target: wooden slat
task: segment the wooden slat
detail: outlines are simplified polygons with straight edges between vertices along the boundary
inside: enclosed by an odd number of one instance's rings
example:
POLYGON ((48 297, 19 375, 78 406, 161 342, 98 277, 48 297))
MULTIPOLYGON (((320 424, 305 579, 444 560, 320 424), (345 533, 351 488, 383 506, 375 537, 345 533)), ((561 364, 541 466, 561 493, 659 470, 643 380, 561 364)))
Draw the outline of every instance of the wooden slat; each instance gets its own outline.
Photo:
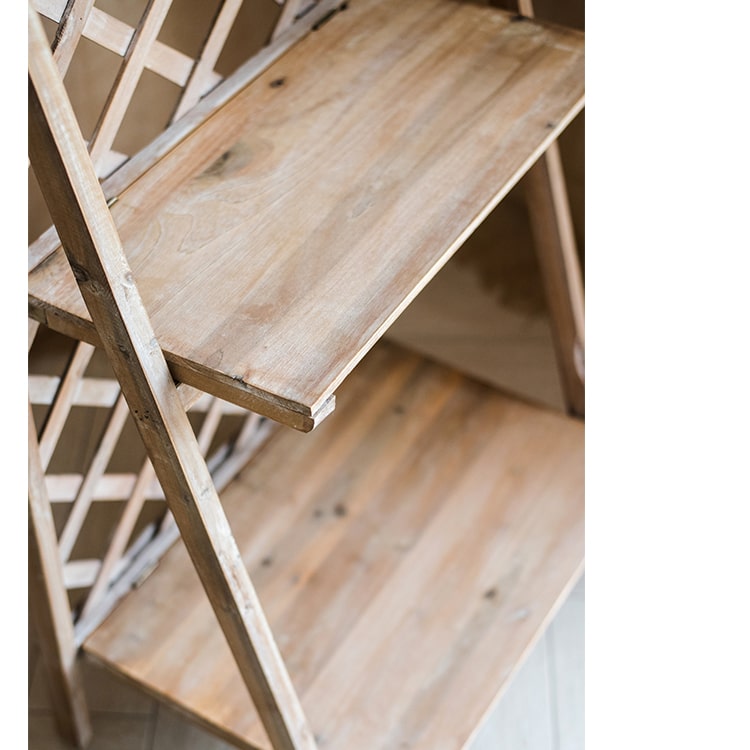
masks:
POLYGON ((112 580, 118 562, 122 559, 145 502, 147 491, 155 476, 150 461, 146 460, 137 478, 132 492, 128 498, 103 558, 95 580, 81 612, 82 617, 89 616, 106 592, 112 580))
POLYGON ((189 109, 196 104, 199 99, 215 82, 216 75, 213 70, 222 50, 241 6, 243 0, 223 0, 209 34, 189 78, 172 118, 172 121, 179 119, 189 109))
POLYGON ((91 728, 79 665, 76 660, 78 651, 74 638, 70 608, 66 597, 62 567, 57 552, 55 527, 43 480, 44 476, 32 411, 29 403, 28 432, 28 457, 29 467, 28 490, 29 526, 28 557, 29 573, 29 615, 34 627, 47 672, 47 679, 58 725, 62 733, 78 747, 85 747, 91 737, 91 728))
MULTIPOLYGON (((93 496, 93 501, 109 501, 120 502, 126 500, 132 492, 136 479, 136 474, 104 474, 96 484, 93 496)), ((70 502, 74 500, 85 477, 79 474, 63 474, 61 475, 46 475, 45 481, 51 502, 70 502)), ((163 500, 164 496, 157 481, 147 491, 147 500, 163 500)))
MULTIPOLYGON (((151 318, 175 378, 295 427, 308 431, 331 411, 335 389, 382 333, 577 113, 583 102, 583 36, 478 5, 432 0, 409 2, 357 0, 302 40, 122 194, 112 209, 151 318)), ((64 260, 58 253, 29 277, 33 312, 53 327, 70 326, 84 339, 93 334, 64 260)))
POLYGON ((94 4, 94 0, 70 0, 63 11, 55 38, 52 45, 53 55, 63 78, 72 59, 73 54, 80 40, 94 4))
POLYGON ((89 142, 89 149, 94 166, 98 169, 108 154, 116 136, 146 64, 149 53, 170 8, 172 0, 149 0, 141 20, 124 55, 124 59, 98 121, 89 142))
POLYGON ((36 13, 29 7, 29 148, 31 161, 47 178, 41 187, 72 267, 76 269, 81 289, 111 365, 119 381, 185 544, 274 748, 280 750, 314 750, 315 744, 233 537, 180 398, 148 320, 95 173, 36 13))
POLYGON ((312 0, 284 0, 281 12, 272 33, 272 41, 276 39, 284 33, 294 22, 296 17, 302 9, 311 4, 312 0))
POLYGON ((548 305, 562 387, 569 413, 583 417, 585 413, 585 336, 583 283, 558 144, 554 143, 528 173, 525 185, 532 230, 548 305))
MULTIPOLYGON (((115 404, 120 391, 119 386, 114 379, 110 380, 103 378, 87 378, 83 377, 78 382, 72 401, 74 406, 102 407, 102 408, 111 407, 115 404)), ((30 374, 28 378, 28 388, 29 398, 33 404, 47 405, 52 404, 62 381, 58 376, 30 374)))
MULTIPOLYGON (((584 298, 583 283, 559 146, 555 140, 529 171, 526 181, 526 197, 536 249, 549 310, 557 360, 567 409, 570 414, 583 417, 585 413, 585 367, 584 298)), ((519 13, 527 17, 534 17, 533 0, 518 0, 519 13)))
MULTIPOLYGON (((136 31, 133 27, 93 6, 83 32, 84 37, 120 56, 125 55, 136 31)), ((148 55, 145 67, 180 86, 184 86, 187 82, 195 61, 187 55, 164 44, 158 40, 154 40, 148 55)), ((38 11, 52 20, 60 22, 66 4, 65 0, 33 0, 32 4, 38 11)), ((214 85, 222 79, 217 73, 211 77, 214 85)))
MULTIPOLYGON (((469 740, 580 573, 583 557, 583 426, 579 421, 519 403, 390 345, 379 343, 340 389, 338 411, 311 436, 280 430, 221 497, 320 745, 328 750, 459 749, 469 740)), ((175 546, 144 585, 132 593, 84 644, 87 653, 241 747, 267 747, 251 707, 239 689, 239 677, 180 544, 175 546)))
POLYGON ((60 538, 60 554, 63 561, 68 560, 85 520, 87 514, 94 497, 94 493, 109 463, 129 414, 128 407, 124 397, 120 396, 107 424, 105 431, 98 445, 93 459, 78 491, 70 513, 67 519, 60 538))
POLYGON ((94 353, 94 348, 86 343, 79 343, 76 347, 73 355, 67 367, 49 414, 44 424, 39 442, 42 466, 45 471, 49 464, 73 404, 79 383, 94 353))

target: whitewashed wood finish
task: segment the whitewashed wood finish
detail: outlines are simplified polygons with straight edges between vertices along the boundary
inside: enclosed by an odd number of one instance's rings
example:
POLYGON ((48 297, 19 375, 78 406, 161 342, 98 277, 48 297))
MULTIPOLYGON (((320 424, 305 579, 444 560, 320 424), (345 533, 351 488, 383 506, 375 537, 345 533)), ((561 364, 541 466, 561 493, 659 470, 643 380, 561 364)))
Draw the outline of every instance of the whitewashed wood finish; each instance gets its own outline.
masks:
POLYGON ((116 136, 146 64, 148 55, 170 8, 172 0, 149 0, 141 20, 125 52, 121 66, 90 140, 89 147, 92 162, 95 168, 101 174, 100 166, 104 158, 108 154, 116 136))
POLYGON ((58 20, 59 24, 52 46, 53 56, 57 63, 62 76, 64 77, 72 59, 75 50, 83 33, 94 5, 94 0, 72 0, 67 2, 58 20))
MULTIPOLYGON (((136 32, 135 28, 93 6, 83 29, 83 35, 108 50, 121 56, 125 55, 136 32)), ((187 82, 194 62, 192 58, 156 40, 149 51, 145 67, 180 86, 184 86, 187 82)), ((33 4, 37 10, 51 20, 61 22, 67 0, 33 0, 33 4)), ((221 79, 216 73, 214 83, 221 79)))
POLYGON ((198 58, 195 63, 172 118, 172 122, 178 119, 197 103, 202 96, 215 85, 217 75, 214 71, 214 67, 220 55, 233 24, 242 4, 242 0, 223 0, 214 23, 198 58))
POLYGON ((310 4, 310 0, 284 0, 282 9, 272 34, 272 42, 280 36, 293 24, 296 15, 306 6, 310 4))
POLYGON ((72 266, 77 269, 81 288, 111 364, 120 383, 192 559, 275 749, 298 750, 316 747, 234 542, 205 463, 201 456, 185 412, 134 285, 117 233, 35 11, 29 8, 29 143, 32 163, 48 177, 42 189, 72 266))
POLYGON ((55 528, 50 505, 46 497, 43 479, 43 469, 32 411, 29 402, 28 421, 28 456, 29 560, 29 614, 47 671, 49 687, 54 704, 56 722, 62 734, 78 747, 85 747, 91 737, 91 727, 77 658, 78 650, 76 646, 60 561, 57 552, 55 528))
MULTIPOLYGON (((569 413, 582 417, 585 413, 585 328, 583 282, 558 142, 554 141, 531 169, 526 179, 526 198, 539 262, 548 303, 560 378, 569 413)), ((535 16, 532 0, 518 0, 519 13, 530 18, 535 16)))
POLYGON ((94 353, 94 348, 90 345, 82 342, 77 345, 56 395, 55 401, 42 429, 42 433, 39 442, 40 457, 43 469, 46 469, 49 464, 73 403, 79 382, 94 353))
POLYGON ((527 175, 525 185, 530 218, 549 308, 559 370, 569 412, 582 417, 585 413, 585 366, 584 295, 582 278, 558 144, 554 142, 527 175))
MULTIPOLYGON (((512 15, 477 5, 426 0, 406 4, 360 0, 301 41, 121 195, 113 210, 146 305, 176 378, 300 429, 310 429, 331 411, 334 390, 376 340, 579 110, 583 99, 583 36, 529 21, 513 22, 512 15)), ((30 276, 32 306, 52 327, 70 324, 83 339, 93 335, 85 310, 59 252, 30 276)))
POLYGON ((67 562, 72 551, 94 497, 94 493, 109 463, 122 430, 129 413, 125 397, 121 396, 111 414, 106 428, 98 445, 97 450, 89 469, 80 486, 60 537, 59 549, 62 560, 67 562))
MULTIPOLYGON (((221 496, 289 668, 322 748, 460 748, 469 740, 579 574, 583 551, 583 427, 578 421, 513 402, 489 388, 381 343, 341 387, 339 410, 311 436, 281 430, 221 496)), ((267 747, 248 701, 238 691, 238 677, 181 546, 173 548, 139 590, 128 596, 84 645, 86 652, 242 747, 267 747)))

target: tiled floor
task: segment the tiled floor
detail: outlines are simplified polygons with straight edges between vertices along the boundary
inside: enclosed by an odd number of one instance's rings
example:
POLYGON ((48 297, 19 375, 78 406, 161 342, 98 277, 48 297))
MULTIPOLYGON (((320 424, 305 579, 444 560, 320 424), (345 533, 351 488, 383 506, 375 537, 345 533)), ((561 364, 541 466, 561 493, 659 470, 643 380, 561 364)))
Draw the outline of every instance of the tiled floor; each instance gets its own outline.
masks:
MULTIPOLYGON (((529 240, 529 232, 517 192, 512 194, 397 322, 391 332, 393 338, 513 392, 557 409, 562 405, 542 293, 529 240)), ((492 713, 473 745, 471 750, 584 750, 584 628, 585 586, 582 580, 574 589, 492 713)), ((85 665, 86 690, 93 719, 94 739, 90 750, 222 750, 230 747, 186 722, 182 717, 92 664, 85 665)), ((32 654, 29 706, 29 749, 34 750, 61 750, 69 748, 56 734, 42 668, 32 654)))

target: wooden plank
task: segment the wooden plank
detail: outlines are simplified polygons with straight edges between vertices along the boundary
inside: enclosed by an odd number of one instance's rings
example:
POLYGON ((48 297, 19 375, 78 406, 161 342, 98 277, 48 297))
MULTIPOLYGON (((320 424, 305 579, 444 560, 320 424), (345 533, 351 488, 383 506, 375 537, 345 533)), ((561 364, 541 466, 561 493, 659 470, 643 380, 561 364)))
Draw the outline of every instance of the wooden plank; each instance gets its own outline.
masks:
MULTIPOLYGON (((176 145, 193 132, 215 111, 231 99, 250 82, 256 78, 293 45, 307 34, 310 28, 338 4, 339 0, 322 0, 303 19, 291 27, 275 41, 268 45, 242 65, 237 71, 219 84, 186 114, 166 129, 150 143, 102 182, 102 188, 108 200, 114 199, 132 184, 176 145)), ((28 269, 30 273, 60 247, 56 229, 53 225, 29 246, 28 269)), ((194 61, 185 56, 185 70, 183 78, 176 80, 162 72, 160 73, 181 85, 186 82, 194 61)), ((93 330, 87 330, 90 343, 96 344, 98 340, 93 330)), ((129 35, 123 45, 123 54, 134 30, 129 26, 129 35)), ((151 50, 160 50, 158 39, 151 50)), ((65 329, 68 334, 76 335, 72 329, 65 329)), ((96 7, 91 15, 96 16, 96 7)))
POLYGON ((79 343, 76 347, 57 392, 54 403, 45 421, 40 439, 40 454, 43 470, 48 467, 68 416, 72 407, 79 383, 94 352, 94 348, 85 343, 79 343))
MULTIPOLYGON (((151 318, 175 378, 303 430, 311 428, 330 412, 335 389, 377 339, 580 109, 583 99, 583 35, 528 21, 515 22, 510 14, 471 3, 419 0, 409 4, 358 0, 291 49, 120 196, 112 210, 151 318)), ((85 310, 59 252, 30 276, 32 312, 53 327, 68 324, 84 339, 93 335, 85 310)))
POLYGON ((61 534, 59 547, 61 557, 64 562, 68 560, 85 520, 87 514, 94 497, 94 493, 109 463, 129 414, 127 403, 124 397, 120 396, 117 403, 110 416, 106 428, 98 445, 96 452, 74 500, 72 508, 61 534))
POLYGON ((91 728, 79 665, 76 660, 78 651, 73 635, 72 619, 65 588, 62 568, 57 552, 57 539, 50 506, 46 496, 43 470, 32 412, 29 403, 28 448, 29 473, 28 486, 29 532, 28 554, 29 560, 29 614, 34 626, 45 667, 57 724, 62 734, 78 747, 85 747, 91 737, 91 728))
POLYGON ((172 117, 172 121, 179 119, 187 111, 216 83, 215 78, 214 67, 220 55, 241 6, 243 0, 223 0, 201 52, 194 66, 172 117))
POLYGON ((99 119, 96 124, 89 143, 89 149, 92 161, 97 171, 108 155, 146 64, 148 55, 171 5, 172 0, 149 0, 145 11, 123 57, 123 61, 99 119))
POLYGON ((66 6, 61 16, 59 25, 52 46, 53 56, 57 63, 63 78, 72 59, 73 54, 80 40, 94 4, 94 0, 71 0, 66 6))
POLYGON ((118 563, 124 556, 129 541, 139 517, 145 501, 147 491, 154 478, 154 472, 150 461, 146 459, 137 478, 132 492, 126 502, 120 518, 115 528, 95 580, 81 612, 81 617, 88 617, 106 593, 107 589, 111 583, 118 563))
MULTIPOLYGON (((374 349, 340 389, 338 411, 310 436, 280 430, 221 497, 320 745, 330 750, 461 749, 494 705, 580 572, 583 556, 583 425, 578 421, 520 403, 383 342, 374 349)), ((238 691, 238 676, 180 545, 174 546, 143 586, 131 594, 84 644, 87 653, 240 747, 267 747, 248 701, 238 691)))
POLYGON ((281 750, 306 750, 316 747, 232 535, 186 414, 143 307, 111 217, 36 13, 29 7, 29 142, 31 162, 45 175, 42 188, 51 213, 108 356, 126 398, 187 548, 274 748, 281 750))
POLYGON ((548 304, 558 366, 569 413, 582 417, 585 413, 585 364, 584 295, 582 278, 558 144, 554 143, 527 174, 525 184, 527 200, 536 249, 548 304))
MULTIPOLYGON (((529 171, 526 180, 526 199, 544 286, 550 313, 556 355, 567 409, 570 414, 583 417, 585 413, 585 388, 584 289, 559 147, 556 140, 529 171)), ((531 19, 535 15, 532 0, 518 0, 519 13, 531 19)))

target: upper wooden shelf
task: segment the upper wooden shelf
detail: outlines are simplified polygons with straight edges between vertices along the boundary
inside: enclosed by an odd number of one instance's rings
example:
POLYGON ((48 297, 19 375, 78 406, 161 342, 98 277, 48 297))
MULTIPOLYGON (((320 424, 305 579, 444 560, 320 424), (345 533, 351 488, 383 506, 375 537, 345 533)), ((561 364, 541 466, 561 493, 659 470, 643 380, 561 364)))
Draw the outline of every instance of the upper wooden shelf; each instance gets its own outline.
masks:
MULTIPOLYGON (((302 430, 311 430, 333 407, 335 389, 385 330, 582 107, 584 86, 584 35, 525 19, 481 5, 451 0, 352 0, 347 9, 300 41, 119 196, 111 209, 157 337, 177 379, 302 430)), ((96 344, 96 334, 60 248, 29 275, 30 315, 56 329, 96 344)))

